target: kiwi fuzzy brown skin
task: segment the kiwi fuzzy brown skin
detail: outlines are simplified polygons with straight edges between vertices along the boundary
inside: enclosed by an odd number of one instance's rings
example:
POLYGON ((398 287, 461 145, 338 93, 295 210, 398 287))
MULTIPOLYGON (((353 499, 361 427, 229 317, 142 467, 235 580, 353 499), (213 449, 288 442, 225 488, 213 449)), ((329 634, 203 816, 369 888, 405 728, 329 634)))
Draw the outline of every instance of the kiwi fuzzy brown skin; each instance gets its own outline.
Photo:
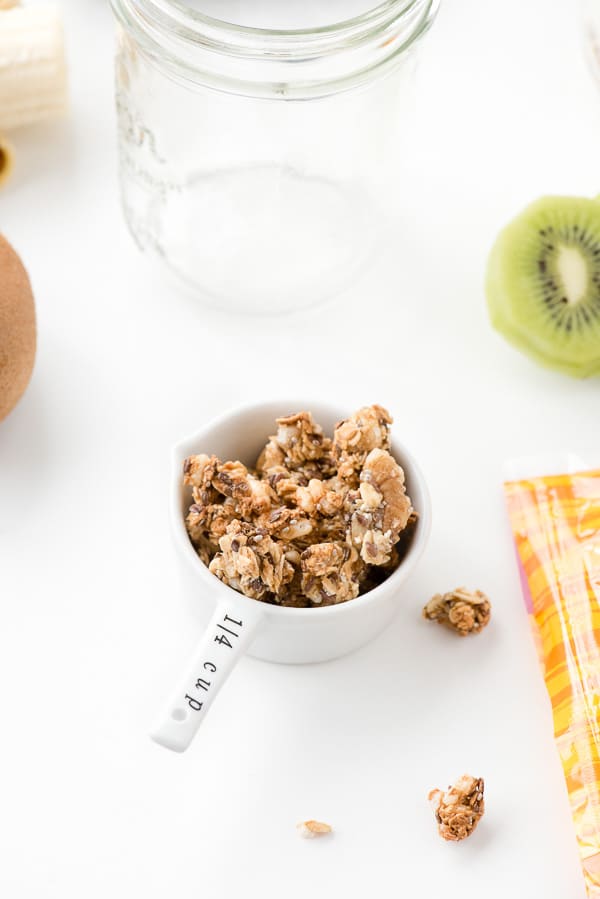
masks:
POLYGON ((23 394, 30 380, 34 364, 36 349, 36 324, 34 300, 29 278, 20 258, 5 238, 0 234, 0 422, 10 413, 23 394))
POLYGON ((531 204, 500 232, 489 257, 486 282, 486 292, 490 316, 493 326, 519 349, 544 366, 581 378, 600 374, 600 205, 596 199, 565 197, 545 197, 531 204), (566 282, 563 261, 565 252, 575 258, 577 296, 566 282))

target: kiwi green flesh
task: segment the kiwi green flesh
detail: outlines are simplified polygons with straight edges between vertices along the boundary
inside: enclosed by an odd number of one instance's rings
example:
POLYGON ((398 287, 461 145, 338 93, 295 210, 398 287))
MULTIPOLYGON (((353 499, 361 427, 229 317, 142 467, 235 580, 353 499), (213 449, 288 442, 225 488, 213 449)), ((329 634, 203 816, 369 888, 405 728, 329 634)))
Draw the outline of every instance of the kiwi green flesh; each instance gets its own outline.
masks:
POLYGON ((497 292, 497 281, 491 284, 488 282, 487 292, 489 312, 493 326, 514 346, 532 359, 545 367, 566 373, 574 377, 583 378, 600 374, 600 358, 593 360, 589 363, 583 361, 559 358, 553 348, 549 354, 542 342, 536 341, 535 336, 530 330, 525 330, 521 324, 508 316, 503 294, 497 292))
POLYGON ((600 204, 594 200, 565 197, 548 197, 535 202, 501 232, 490 255, 486 288, 489 310, 494 326, 522 350, 544 364, 580 377, 600 373, 600 204))
POLYGON ((530 342, 523 339, 522 332, 514 331, 504 323, 495 324, 496 329, 514 346, 535 362, 547 368, 581 379, 586 378, 600 374, 600 363, 587 365, 575 364, 559 360, 554 356, 549 356, 532 346, 530 342))

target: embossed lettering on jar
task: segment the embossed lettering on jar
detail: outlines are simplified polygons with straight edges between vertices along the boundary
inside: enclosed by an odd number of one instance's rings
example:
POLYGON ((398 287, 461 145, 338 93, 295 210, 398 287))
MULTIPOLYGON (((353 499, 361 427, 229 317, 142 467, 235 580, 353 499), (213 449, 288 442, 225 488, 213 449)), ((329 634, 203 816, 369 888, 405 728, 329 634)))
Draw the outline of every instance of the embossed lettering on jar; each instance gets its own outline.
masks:
POLYGON ((303 2, 205 0, 183 3, 170 0, 111 0, 119 24, 116 74, 121 192, 126 220, 137 243, 205 301, 256 311, 277 311, 312 304, 348 285, 369 259, 382 222, 390 177, 402 151, 402 109, 411 92, 416 52, 435 15, 438 0, 388 0, 373 7, 373 0, 307 0, 303 2))

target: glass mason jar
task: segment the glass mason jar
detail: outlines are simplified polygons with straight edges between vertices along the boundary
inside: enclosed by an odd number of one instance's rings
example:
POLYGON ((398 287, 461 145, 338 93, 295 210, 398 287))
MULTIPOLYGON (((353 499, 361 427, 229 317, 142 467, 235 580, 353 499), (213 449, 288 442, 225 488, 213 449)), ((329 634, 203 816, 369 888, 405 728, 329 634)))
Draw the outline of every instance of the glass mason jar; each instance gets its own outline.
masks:
POLYGON ((599 81, 600 79, 600 0, 582 0, 581 6, 582 6, 586 47, 587 56, 594 74, 599 81))
MULTIPOLYGON (((139 247, 159 258, 167 268, 205 300, 227 307, 268 312, 310 305, 347 285, 370 256, 383 217, 390 176, 402 150, 402 102, 411 91, 417 45, 435 16, 439 0, 388 0, 342 21, 310 27, 253 27, 220 21, 196 7, 171 0, 111 0, 119 24, 116 69, 120 178, 123 206, 128 225, 139 247)), ((225 10, 233 4, 212 1, 212 9, 225 10)), ((252 1, 236 5, 252 11, 252 1)))

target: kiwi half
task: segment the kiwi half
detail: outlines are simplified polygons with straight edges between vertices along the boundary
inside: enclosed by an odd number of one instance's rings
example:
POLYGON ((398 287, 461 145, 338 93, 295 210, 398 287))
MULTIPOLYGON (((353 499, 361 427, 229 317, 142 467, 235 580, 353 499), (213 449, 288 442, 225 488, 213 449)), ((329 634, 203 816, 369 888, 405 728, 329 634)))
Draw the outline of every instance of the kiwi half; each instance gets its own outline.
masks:
POLYGON ((594 199, 552 196, 540 199, 530 205, 499 234, 489 257, 486 287, 487 300, 492 323, 511 343, 542 364, 577 377, 584 377, 600 373, 600 203, 594 199))

